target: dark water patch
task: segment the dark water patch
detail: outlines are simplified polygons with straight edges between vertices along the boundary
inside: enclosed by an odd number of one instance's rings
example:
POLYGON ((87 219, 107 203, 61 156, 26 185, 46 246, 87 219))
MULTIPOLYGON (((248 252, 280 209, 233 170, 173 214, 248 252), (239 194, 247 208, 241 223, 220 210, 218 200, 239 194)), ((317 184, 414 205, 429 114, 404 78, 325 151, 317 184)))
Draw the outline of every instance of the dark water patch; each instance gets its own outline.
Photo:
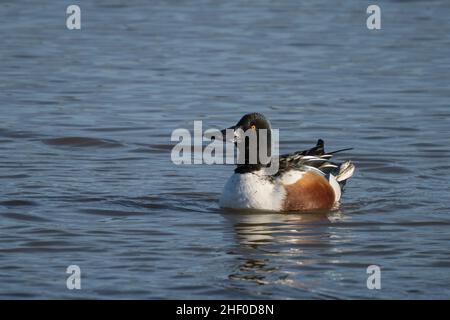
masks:
POLYGON ((120 231, 120 233, 125 234, 133 234, 145 236, 161 236, 163 237, 172 235, 174 233, 168 232, 166 232, 171 230, 164 231, 160 230, 149 229, 149 230, 129 229, 124 229, 120 231))
POLYGON ((72 203, 85 203, 96 202, 100 202, 108 200, 108 198, 102 197, 94 197, 78 195, 76 197, 70 196, 61 196, 51 197, 54 201, 58 201, 72 203))
POLYGON ((23 99, 19 101, 19 102, 23 104, 29 104, 33 105, 34 104, 42 106, 51 105, 58 105, 59 103, 58 101, 44 100, 29 100, 23 99))
POLYGON ((153 144, 151 145, 141 145, 141 147, 130 150, 129 152, 138 153, 160 154, 167 154, 172 150, 175 145, 176 144, 153 144))
POLYGON ((337 43, 329 44, 321 42, 315 42, 317 43, 309 42, 293 42, 286 45, 290 46, 303 48, 314 47, 325 47, 333 48, 340 47, 343 45, 339 43, 337 43))
POLYGON ((42 240, 38 240, 40 241, 31 241, 24 243, 23 242, 23 246, 28 247, 44 247, 42 248, 51 247, 65 246, 69 247, 73 245, 73 243, 69 241, 55 240, 48 241, 42 240))
POLYGON ((7 253, 11 254, 18 253, 16 254, 23 253, 35 254, 42 253, 63 253, 68 252, 66 253, 83 252, 99 252, 103 251, 99 248, 87 247, 86 246, 82 247, 73 246, 67 247, 68 246, 58 247, 38 247, 34 246, 32 247, 25 247, 9 248, 3 249, 5 248, 0 248, 0 253, 7 253))
POLYGON ((4 297, 7 299, 37 299, 43 296, 39 295, 41 294, 37 294, 28 292, 21 292, 11 291, 6 294, 2 293, 0 293, 0 297, 4 297))
POLYGON ((61 229, 52 229, 47 227, 45 228, 41 226, 40 227, 31 229, 26 232, 31 235, 35 235, 37 237, 42 237, 40 236, 47 237, 53 237, 57 238, 62 237, 71 237, 78 236, 78 234, 76 233, 61 229))
POLYGON ((134 127, 106 127, 92 128, 88 128, 84 129, 84 131, 101 132, 119 132, 138 131, 144 131, 150 129, 147 127, 136 127, 132 126, 134 127))
POLYGON ((21 179, 28 178, 31 176, 27 174, 13 174, 11 175, 0 175, 0 179, 21 179))
POLYGON ((9 266, 7 265, 8 266, 3 266, 2 265, 1 270, 5 271, 14 270, 19 270, 23 267, 10 265, 9 266))
POLYGON ((37 205, 37 203, 27 200, 7 200, 5 201, 0 201, 0 205, 7 206, 12 206, 10 207, 19 206, 33 206, 37 205))
POLYGON ((366 168, 365 171, 370 172, 377 172, 381 174, 409 174, 415 172, 406 167, 395 166, 391 166, 387 165, 385 166, 366 168))
POLYGON ((129 151, 129 152, 138 153, 158 154, 167 154, 167 151, 159 149, 145 148, 137 148, 129 151))
POLYGON ((148 146, 151 148, 157 150, 172 150, 175 144, 152 144, 148 146))
POLYGON ((166 198, 175 198, 188 199, 193 200, 191 199, 209 200, 213 200, 211 199, 217 200, 218 194, 212 194, 208 192, 167 192, 169 193, 164 193, 160 194, 161 197, 166 198))
POLYGON ((127 207, 133 207, 149 209, 166 210, 170 209, 175 210, 201 212, 211 212, 211 208, 205 204, 214 202, 216 206, 217 199, 217 195, 211 197, 211 195, 207 193, 185 192, 186 193, 180 192, 169 192, 167 193, 162 193, 157 196, 148 196, 112 201, 112 203, 127 207))
MULTIPOLYGON (((103 159, 91 159, 91 161, 98 162, 109 163, 113 163, 119 161, 131 161, 148 160, 148 157, 137 157, 123 156, 125 157, 113 158, 108 158, 107 160, 103 159)), ((109 169, 109 170, 113 169, 110 167, 106 167, 108 168, 97 168, 98 171, 105 170, 109 169)))
POLYGON ((367 248, 363 248, 363 250, 358 250, 344 251, 340 253, 341 257, 343 257, 347 258, 350 256, 363 256, 367 254, 369 251, 371 257, 380 256, 398 255, 404 252, 405 248, 391 249, 384 249, 370 250, 367 248))
POLYGON ((19 130, 15 131, 16 130, 11 130, 0 128, 0 137, 3 137, 15 139, 21 139, 32 138, 37 136, 35 133, 28 131, 19 130))
POLYGON ((15 220, 33 222, 49 222, 50 220, 34 215, 29 214, 17 213, 5 213, 0 216, 15 220))
POLYGON ((413 142, 408 145, 420 148, 428 148, 441 147, 441 145, 437 143, 429 142, 413 142))
POLYGON ((88 147, 111 148, 115 148, 123 146, 122 144, 116 141, 112 140, 101 139, 85 137, 64 137, 62 138, 43 139, 42 142, 48 145, 54 146, 69 147, 75 147, 79 148, 88 147))
POLYGON ((160 199, 159 201, 163 203, 151 203, 138 201, 128 200, 120 200, 113 202, 116 204, 128 207, 140 207, 148 209, 164 209, 171 208, 172 206, 164 201, 164 199, 160 199))
POLYGON ((412 127, 407 127, 395 126, 391 127, 383 126, 375 126, 370 128, 373 130, 388 131, 392 132, 393 131, 398 132, 396 131, 403 132, 418 132, 419 130, 420 129, 410 126, 412 127))
POLYGON ((81 212, 96 215, 102 216, 115 217, 124 217, 137 216, 149 214, 146 212, 127 211, 117 210, 97 209, 83 209, 79 211, 81 212))
POLYGON ((445 260, 447 261, 440 261, 434 262, 429 265, 429 267, 436 268, 450 268, 450 260, 445 260))
POLYGON ((372 135, 368 136, 365 136, 364 139, 369 140, 381 141, 384 140, 390 140, 390 138, 385 136, 379 135, 372 135))
POLYGON ((446 147, 446 149, 442 148, 434 149, 429 149, 429 148, 425 150, 418 150, 420 156, 425 157, 431 157, 435 159, 439 158, 440 159, 447 159, 450 152, 446 147))
POLYGON ((417 221, 401 222, 397 222, 396 224, 397 226, 414 227, 425 227, 432 226, 430 227, 436 226, 440 226, 438 227, 445 226, 450 226, 450 220, 445 220, 447 221, 417 221))

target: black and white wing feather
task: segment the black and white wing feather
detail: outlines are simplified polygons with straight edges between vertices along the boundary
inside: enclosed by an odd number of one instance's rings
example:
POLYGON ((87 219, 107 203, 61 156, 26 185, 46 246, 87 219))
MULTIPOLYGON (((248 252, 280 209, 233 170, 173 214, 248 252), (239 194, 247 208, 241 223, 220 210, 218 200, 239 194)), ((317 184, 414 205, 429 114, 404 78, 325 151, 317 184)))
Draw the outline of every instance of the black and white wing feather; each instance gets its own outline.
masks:
POLYGON ((324 147, 324 141, 320 138, 317 142, 316 146, 310 149, 296 152, 280 156, 279 161, 279 170, 278 174, 281 174, 291 169, 302 170, 318 170, 327 176, 331 174, 337 177, 337 181, 344 183, 353 173, 354 169, 354 165, 349 161, 339 164, 332 162, 331 159, 335 153, 343 151, 351 150, 352 148, 337 150, 337 151, 326 153, 324 147))

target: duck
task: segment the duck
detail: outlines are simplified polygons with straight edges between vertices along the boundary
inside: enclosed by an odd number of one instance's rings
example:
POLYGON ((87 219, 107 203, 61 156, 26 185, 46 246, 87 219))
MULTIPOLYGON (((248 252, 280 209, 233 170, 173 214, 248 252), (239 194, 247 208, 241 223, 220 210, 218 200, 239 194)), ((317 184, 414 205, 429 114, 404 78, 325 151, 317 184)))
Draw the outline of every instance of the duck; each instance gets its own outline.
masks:
POLYGON ((324 141, 319 139, 314 147, 304 150, 278 156, 271 154, 272 128, 268 119, 262 113, 247 113, 234 126, 221 130, 222 140, 235 143, 242 160, 237 163, 234 172, 225 184, 219 200, 219 207, 226 209, 243 209, 281 212, 331 210, 339 207, 341 196, 347 181, 354 174, 355 166, 349 159, 340 163, 332 162, 331 159, 336 153, 353 149, 348 148, 330 152, 325 152, 324 141), (255 151, 253 147, 242 135, 248 131, 257 136, 256 149, 261 148, 261 141, 266 142, 265 148, 268 150, 269 162, 263 160, 258 149, 255 157, 252 160, 251 153, 255 151), (277 170, 268 170, 276 164, 277 170), (267 138, 262 139, 263 131, 267 138))

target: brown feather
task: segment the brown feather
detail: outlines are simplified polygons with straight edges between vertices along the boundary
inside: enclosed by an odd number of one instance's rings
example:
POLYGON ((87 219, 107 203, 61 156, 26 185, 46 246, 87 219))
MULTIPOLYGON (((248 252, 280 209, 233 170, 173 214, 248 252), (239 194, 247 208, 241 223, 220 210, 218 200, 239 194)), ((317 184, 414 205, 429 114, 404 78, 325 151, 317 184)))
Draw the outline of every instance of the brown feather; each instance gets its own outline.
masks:
POLYGON ((301 178, 294 183, 289 185, 285 185, 286 195, 284 206, 283 205, 285 211, 316 210, 327 210, 332 208, 335 201, 335 194, 329 182, 320 174, 313 172, 306 172, 301 178))

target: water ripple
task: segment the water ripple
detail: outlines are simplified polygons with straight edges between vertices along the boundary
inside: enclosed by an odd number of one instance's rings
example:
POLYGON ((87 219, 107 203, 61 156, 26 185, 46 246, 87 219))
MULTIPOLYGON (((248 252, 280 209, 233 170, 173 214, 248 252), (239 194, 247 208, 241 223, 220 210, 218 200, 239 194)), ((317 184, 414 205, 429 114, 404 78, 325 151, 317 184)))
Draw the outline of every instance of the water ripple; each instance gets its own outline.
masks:
POLYGON ((42 142, 48 145, 55 146, 64 146, 81 148, 84 147, 92 147, 109 148, 114 148, 123 146, 118 142, 113 140, 103 139, 84 137, 63 137, 61 138, 42 139, 42 142))

